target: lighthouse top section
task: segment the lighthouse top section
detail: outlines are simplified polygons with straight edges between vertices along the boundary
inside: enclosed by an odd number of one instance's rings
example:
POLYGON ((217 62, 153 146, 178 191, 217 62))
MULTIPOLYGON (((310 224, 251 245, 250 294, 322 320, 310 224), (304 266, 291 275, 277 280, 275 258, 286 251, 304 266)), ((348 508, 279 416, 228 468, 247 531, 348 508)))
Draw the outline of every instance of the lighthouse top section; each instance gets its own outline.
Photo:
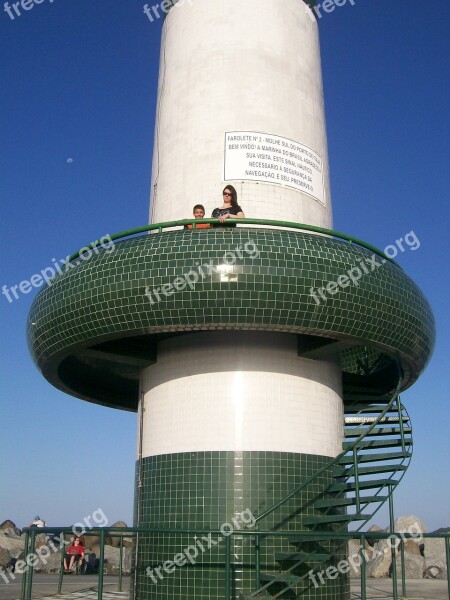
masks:
POLYGON ((313 11, 303 0, 284 0, 282 4, 271 0, 186 0, 174 5, 167 15, 163 28, 151 189, 151 223, 191 217, 193 205, 204 204, 208 218, 214 208, 222 205, 222 191, 226 184, 234 185, 238 194, 238 202, 247 217, 301 222, 332 228, 327 150, 318 27, 313 11))

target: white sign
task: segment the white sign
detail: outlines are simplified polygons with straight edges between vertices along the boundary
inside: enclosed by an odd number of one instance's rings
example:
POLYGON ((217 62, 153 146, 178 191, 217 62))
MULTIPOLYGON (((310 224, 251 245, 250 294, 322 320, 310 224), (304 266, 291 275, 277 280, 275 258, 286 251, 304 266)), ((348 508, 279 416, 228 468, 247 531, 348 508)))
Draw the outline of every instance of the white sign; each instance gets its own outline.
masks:
POLYGON ((319 155, 306 146, 283 137, 257 132, 238 131, 225 133, 225 169, 224 180, 250 180, 287 186, 303 192, 310 195, 325 205, 322 161, 319 155))

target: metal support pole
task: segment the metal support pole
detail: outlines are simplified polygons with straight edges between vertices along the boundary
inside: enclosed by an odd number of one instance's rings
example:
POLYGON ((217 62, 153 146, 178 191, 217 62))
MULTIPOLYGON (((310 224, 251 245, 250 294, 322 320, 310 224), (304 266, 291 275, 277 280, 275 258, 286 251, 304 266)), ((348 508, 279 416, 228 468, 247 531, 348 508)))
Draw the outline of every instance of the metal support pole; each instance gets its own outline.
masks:
POLYGON ((448 596, 450 600, 450 547, 450 539, 448 536, 446 539, 445 537, 446 557, 447 576, 448 592, 448 596))
POLYGON ((103 587, 104 565, 104 553, 105 533, 104 529, 101 529, 100 534, 100 549, 99 568, 98 591, 98 600, 102 600, 103 596, 103 587))
POLYGON ((119 564, 119 578, 118 591, 121 592, 122 590, 122 575, 123 567, 122 569, 123 557, 123 533, 120 537, 120 541, 119 564))
POLYGON ((60 536, 60 571, 58 581, 58 594, 61 594, 63 580, 64 570, 64 560, 65 550, 64 539, 64 535, 61 531, 60 536))
MULTIPOLYGON (((21 593, 20 600, 25 600, 26 591, 27 575, 27 571, 25 570, 22 577, 21 586, 21 593)), ((24 554, 23 552, 24 557, 28 556, 29 536, 29 532, 26 532, 25 536, 24 547, 24 554)))
POLYGON ((405 557, 404 541, 402 538, 400 541, 401 560, 401 564, 402 586, 402 594, 403 598, 407 598, 406 585, 406 578, 405 557))
POLYGON ((232 600, 231 591, 231 570, 230 557, 231 539, 230 535, 225 538, 225 561, 226 559, 225 566, 225 600, 232 600))
POLYGON ((363 535, 360 540, 361 546, 360 550, 361 562, 361 568, 360 566, 361 571, 360 576, 361 574, 361 600, 367 600, 367 592, 366 583, 367 585, 366 576, 366 564, 365 543, 365 539, 363 535))
MULTIPOLYGON (((396 556, 396 548, 397 544, 391 545, 391 567, 392 571, 393 591, 393 600, 398 600, 398 591, 397 586, 398 584, 397 579, 396 556)), ((395 521, 394 517, 393 496, 393 491, 391 487, 389 495, 389 504, 390 526, 390 531, 394 533, 394 527, 395 521)), ((390 540, 392 538, 387 538, 390 540)))
POLYGON ((257 590, 261 587, 260 578, 260 538, 259 533, 255 532, 256 535, 255 540, 255 578, 256 590, 257 590))
POLYGON ((357 447, 353 448, 353 456, 354 478, 355 487, 356 503, 356 508, 355 506, 356 513, 360 513, 360 498, 359 481, 358 464, 357 447))
MULTIPOLYGON (((33 568, 32 563, 28 569, 26 599, 31 600, 32 590, 33 572, 33 568)), ((28 555, 33 555, 35 551, 35 547, 36 533, 35 529, 32 529, 31 534, 31 541, 29 554, 23 557, 26 562, 28 555)))

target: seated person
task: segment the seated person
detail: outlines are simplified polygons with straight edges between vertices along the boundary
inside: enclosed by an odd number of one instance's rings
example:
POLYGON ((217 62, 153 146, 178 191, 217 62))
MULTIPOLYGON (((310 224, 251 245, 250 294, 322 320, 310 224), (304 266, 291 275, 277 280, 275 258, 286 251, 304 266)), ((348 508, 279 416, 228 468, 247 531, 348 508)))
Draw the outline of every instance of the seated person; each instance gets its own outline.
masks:
MULTIPOLYGON (((196 220, 203 219, 205 215, 205 209, 203 205, 199 204, 198 204, 194 206, 193 211, 193 215, 196 220)), ((208 223, 196 223, 194 228, 197 229, 206 229, 211 227, 212 226, 208 223)), ((185 229, 193 229, 192 223, 184 226, 185 229)))
POLYGON ((73 541, 71 545, 67 548, 67 552, 64 558, 64 573, 70 573, 73 569, 75 561, 79 562, 80 560, 82 561, 84 557, 84 548, 81 544, 79 537, 76 537, 73 541))
POLYGON ((223 225, 235 227, 235 223, 230 223, 230 221, 240 218, 245 218, 245 215, 241 208, 237 202, 237 190, 231 185, 227 185, 223 191, 223 203, 222 207, 213 209, 212 218, 217 218, 220 222, 221 225, 214 225, 214 227, 223 225))

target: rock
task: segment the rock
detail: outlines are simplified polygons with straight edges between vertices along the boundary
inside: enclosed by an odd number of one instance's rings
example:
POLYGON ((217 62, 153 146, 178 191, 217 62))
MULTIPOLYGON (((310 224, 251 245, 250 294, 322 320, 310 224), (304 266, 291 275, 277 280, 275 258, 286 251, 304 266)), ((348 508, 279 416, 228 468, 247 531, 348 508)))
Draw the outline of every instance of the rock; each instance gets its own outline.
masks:
MULTIPOLYGON (((386 532, 387 530, 388 529, 384 529, 375 524, 370 527, 368 531, 371 532, 386 532)), ((378 540, 373 538, 367 540, 369 545, 372 547, 378 542, 380 541, 378 540)))
POLYGON ((60 569, 61 559, 61 555, 59 551, 54 552, 50 545, 48 546, 50 553, 48 556, 47 553, 42 554, 42 548, 38 554, 40 557, 39 561, 34 568, 34 572, 39 573, 59 573, 60 569))
MULTIPOLYGON (((425 559, 420 555, 405 553, 405 575, 407 579, 421 579, 424 577, 425 565, 425 559)), ((401 557, 397 556, 396 560, 397 576, 401 578, 401 557)))
POLYGON ((417 543, 412 539, 406 539, 404 543, 404 552, 405 554, 416 555, 421 556, 420 548, 418 543, 417 543))
POLYGON ((427 578, 446 579, 447 575, 445 544, 445 539, 432 539, 424 538, 424 552, 426 575, 427 578))
POLYGON ((388 576, 392 561, 391 548, 391 544, 389 540, 382 540, 377 542, 373 548, 373 554, 367 565, 367 569, 366 571, 369 577, 379 578, 388 576))
POLYGON ((13 537, 20 537, 21 533, 20 529, 16 527, 15 523, 10 520, 5 520, 0 526, 0 532, 1 532, 5 535, 7 535, 13 537))
POLYGON ((0 532, 0 548, 8 551, 11 557, 17 558, 23 550, 24 544, 24 539, 15 535, 13 536, 9 535, 9 532, 6 536, 4 530, 0 532))
MULTIPOLYGON (((360 555, 360 544, 358 540, 349 540, 348 547, 348 561, 350 565, 350 569, 349 573, 350 577, 360 577, 360 567, 362 559, 360 555)), ((364 549, 365 555, 366 564, 368 563, 373 553, 372 547, 366 541, 365 550, 364 549)))
POLYGON ((407 533, 415 536, 412 538, 405 539, 405 552, 406 550, 406 542, 409 541, 408 548, 410 548, 410 553, 421 554, 420 547, 423 543, 423 539, 422 534, 427 532, 426 526, 420 518, 414 515, 400 517, 394 521, 394 531, 401 533, 407 533), (416 544, 419 552, 414 551, 412 548, 411 543, 416 544))
MULTIPOLYGON (((118 548, 115 548, 111 546, 105 546, 104 558, 105 572, 108 574, 118 574, 119 570, 119 556, 120 552, 118 548)), ((131 571, 131 550, 125 547, 123 550, 122 568, 124 574, 129 574, 131 571)))
MULTIPOLYGON (((118 537, 112 537, 107 539, 111 540, 107 543, 113 547, 119 548, 120 544, 120 538, 118 537)), ((132 538, 124 538, 123 546, 126 547, 131 547, 133 542, 132 543, 132 538)), ((110 527, 128 527, 126 523, 122 521, 119 521, 115 523, 110 527)))
POLYGON ((5 549, 0 547, 0 566, 3 566, 1 567, 6 568, 6 566, 11 558, 11 556, 9 552, 5 549))

